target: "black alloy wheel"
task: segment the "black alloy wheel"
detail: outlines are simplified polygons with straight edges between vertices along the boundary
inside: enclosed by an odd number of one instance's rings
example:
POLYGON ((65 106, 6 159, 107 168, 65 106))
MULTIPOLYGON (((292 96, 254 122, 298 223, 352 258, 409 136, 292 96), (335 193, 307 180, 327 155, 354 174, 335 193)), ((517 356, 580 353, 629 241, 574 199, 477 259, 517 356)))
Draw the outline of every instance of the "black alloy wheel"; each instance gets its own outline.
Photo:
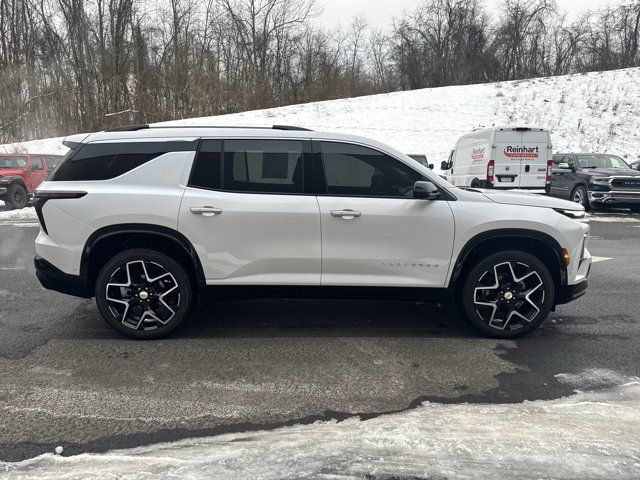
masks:
POLYGON ((165 335, 177 327, 184 320, 191 308, 192 290, 191 282, 185 268, 163 253, 151 250, 128 250, 116 256, 102 268, 96 286, 96 302, 103 317, 113 328, 130 337, 141 339, 157 338, 165 335))
POLYGON ((525 252, 512 251, 494 254, 477 264, 470 272, 463 289, 463 306, 467 317, 474 326, 487 335, 500 338, 514 338, 524 334, 538 327, 548 315, 553 305, 555 288, 553 279, 546 265, 537 258, 525 252))

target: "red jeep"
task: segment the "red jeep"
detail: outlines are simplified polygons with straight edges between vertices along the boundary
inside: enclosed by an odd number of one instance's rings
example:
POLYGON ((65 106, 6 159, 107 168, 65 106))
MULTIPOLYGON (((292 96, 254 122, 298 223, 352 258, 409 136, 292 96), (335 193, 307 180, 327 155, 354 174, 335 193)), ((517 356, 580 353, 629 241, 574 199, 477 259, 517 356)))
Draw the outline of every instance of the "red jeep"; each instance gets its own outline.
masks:
POLYGON ((58 155, 36 154, 0 154, 0 200, 3 200, 9 209, 19 209, 25 207, 34 190, 38 187, 48 174, 63 157, 58 155))

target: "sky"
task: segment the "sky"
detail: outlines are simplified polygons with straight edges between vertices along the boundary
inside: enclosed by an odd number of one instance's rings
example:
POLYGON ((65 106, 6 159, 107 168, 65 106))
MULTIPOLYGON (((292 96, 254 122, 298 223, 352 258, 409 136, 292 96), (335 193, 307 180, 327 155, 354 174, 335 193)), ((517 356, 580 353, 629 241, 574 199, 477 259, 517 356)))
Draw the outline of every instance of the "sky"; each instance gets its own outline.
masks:
MULTIPOLYGON (((364 16, 372 27, 388 30, 394 17, 398 17, 404 10, 413 10, 420 4, 421 0, 317 0, 319 6, 323 7, 322 21, 327 27, 339 24, 345 25, 349 24, 352 18, 357 15, 364 16)), ((588 10, 606 6, 611 0, 556 0, 560 9, 569 13, 571 17, 575 17, 588 10)), ((498 0, 484 0, 489 9, 497 9, 498 0)))

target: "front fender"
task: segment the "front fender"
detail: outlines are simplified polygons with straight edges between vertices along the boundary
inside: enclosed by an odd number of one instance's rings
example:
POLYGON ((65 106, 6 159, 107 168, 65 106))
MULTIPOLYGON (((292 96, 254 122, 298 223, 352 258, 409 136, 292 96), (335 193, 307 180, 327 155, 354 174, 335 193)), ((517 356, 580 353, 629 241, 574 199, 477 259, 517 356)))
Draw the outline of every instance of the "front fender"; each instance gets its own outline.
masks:
POLYGON ((15 183, 17 183, 21 185, 26 188, 26 184, 24 180, 21 176, 14 175, 10 175, 8 176, 4 176, 0 177, 0 185, 8 186, 9 185, 15 183))

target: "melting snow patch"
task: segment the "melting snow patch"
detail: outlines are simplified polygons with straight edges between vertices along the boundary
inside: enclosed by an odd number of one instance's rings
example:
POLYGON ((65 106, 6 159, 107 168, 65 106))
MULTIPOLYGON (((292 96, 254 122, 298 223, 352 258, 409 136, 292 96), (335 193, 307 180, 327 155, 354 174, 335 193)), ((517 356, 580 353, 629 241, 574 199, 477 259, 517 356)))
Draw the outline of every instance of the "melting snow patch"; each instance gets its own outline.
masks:
POLYGON ((559 379, 584 390, 595 387, 599 390, 580 391, 568 397, 547 401, 533 401, 516 404, 470 404, 448 405, 426 402, 418 408, 395 414, 384 415, 365 421, 355 418, 340 422, 321 422, 272 430, 194 439, 97 454, 86 454, 70 457, 48 454, 18 463, 0 463, 0 469, 14 479, 33 478, 45 479, 126 478, 134 479, 183 477, 209 479, 359 479, 474 478, 529 479, 536 478, 627 479, 640 478, 640 379, 602 370, 593 370, 577 375, 560 375, 559 379))

